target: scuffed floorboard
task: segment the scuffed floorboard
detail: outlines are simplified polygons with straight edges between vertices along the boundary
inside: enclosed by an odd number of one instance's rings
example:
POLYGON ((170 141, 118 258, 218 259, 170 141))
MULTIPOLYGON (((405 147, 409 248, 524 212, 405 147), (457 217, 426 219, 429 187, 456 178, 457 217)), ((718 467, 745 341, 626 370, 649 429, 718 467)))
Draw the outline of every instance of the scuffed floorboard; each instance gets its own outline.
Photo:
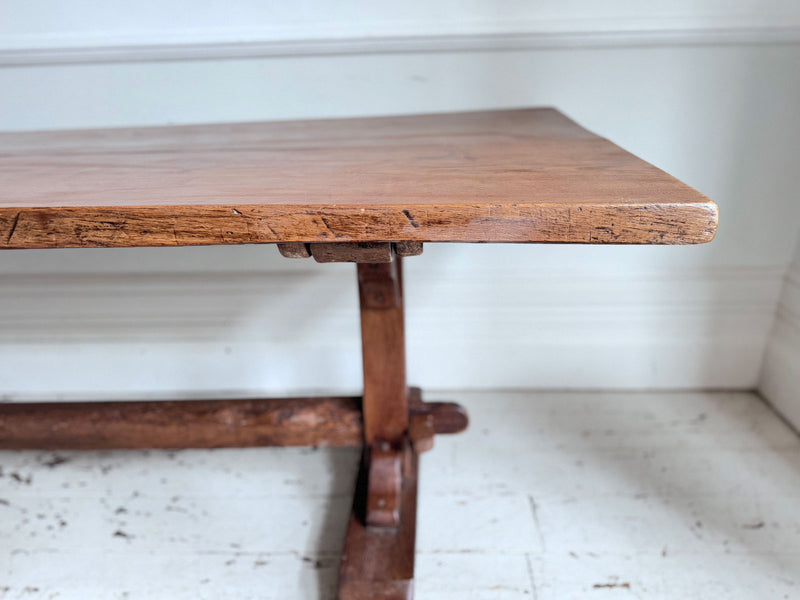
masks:
MULTIPOLYGON (((742 393, 553 393, 459 392, 426 396, 460 401, 471 411, 472 428, 463 435, 437 438, 435 450, 422 456, 416 587, 419 600, 547 600, 697 597, 706 599, 799 598, 800 584, 800 439, 754 395, 742 393)), ((359 452, 294 448, 168 452, 0 452, 0 599, 164 598, 169 599, 330 599, 334 594, 337 564, 359 452)))

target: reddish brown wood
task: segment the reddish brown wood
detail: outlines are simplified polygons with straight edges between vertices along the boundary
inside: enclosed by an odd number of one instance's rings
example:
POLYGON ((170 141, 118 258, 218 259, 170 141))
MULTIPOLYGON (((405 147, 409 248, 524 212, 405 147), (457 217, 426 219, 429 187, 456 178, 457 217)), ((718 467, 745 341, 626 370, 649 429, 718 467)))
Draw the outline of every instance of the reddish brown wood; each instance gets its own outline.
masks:
POLYGON ((468 425, 468 416, 466 410, 458 404, 447 402, 423 402, 421 389, 417 387, 411 387, 408 391, 408 398, 410 414, 409 433, 409 438, 417 455, 433 448, 435 434, 448 433, 458 433, 466 429, 468 425))
POLYGON ((369 450, 369 456, 367 502, 365 518, 367 526, 374 527, 395 527, 399 524, 400 498, 402 482, 402 448, 394 447, 387 442, 379 442, 372 445, 369 450))
POLYGON ((401 260, 397 258, 393 262, 380 264, 357 264, 360 298, 364 384, 363 408, 366 444, 370 445, 380 441, 396 444, 405 439, 409 421, 408 394, 406 379, 404 326, 401 260))
POLYGON ((363 411, 366 443, 341 564, 338 596, 339 600, 409 600, 412 596, 416 518, 417 454, 409 438, 409 398, 419 396, 418 392, 406 388, 401 257, 392 262, 379 264, 358 264, 358 275, 361 312, 364 377, 363 411))
POLYGON ((432 449, 434 445, 434 438, 435 432, 433 418, 428 415, 416 415, 412 414, 410 418, 409 429, 409 439, 416 453, 421 454, 432 449))
MULTIPOLYGON (((8 403, 0 403, 0 449, 99 449, 122 448, 190 448, 265 446, 361 446, 363 442, 363 425, 361 415, 361 398, 307 398, 181 401, 8 403)), ((422 403, 411 408, 412 419, 429 419, 431 432, 454 433, 452 424, 463 411, 458 405, 447 403, 422 403)))
POLYGON ((425 402, 411 407, 410 412, 412 417, 429 417, 433 430, 434 434, 454 434, 462 432, 468 427, 469 421, 468 415, 465 409, 456 403, 448 402, 425 402))
POLYGON ((416 452, 407 443, 403 449, 403 462, 408 466, 403 472, 397 527, 391 528, 367 527, 364 516, 368 474, 366 459, 362 464, 359 474, 353 509, 349 522, 340 567, 338 600, 411 600, 413 592, 416 517, 418 459, 416 452))
POLYGON ((283 399, 178 401, 0 404, 0 448, 26 449, 186 448, 243 447, 256 446, 362 446, 363 430, 359 398, 292 398, 283 399))
POLYGON ((258 123, 107 130, 0 134, 0 248, 168 246, 289 242, 537 242, 686 244, 711 241, 717 227, 717 207, 707 197, 612 143, 589 132, 551 108, 521 110, 299 122, 258 123))

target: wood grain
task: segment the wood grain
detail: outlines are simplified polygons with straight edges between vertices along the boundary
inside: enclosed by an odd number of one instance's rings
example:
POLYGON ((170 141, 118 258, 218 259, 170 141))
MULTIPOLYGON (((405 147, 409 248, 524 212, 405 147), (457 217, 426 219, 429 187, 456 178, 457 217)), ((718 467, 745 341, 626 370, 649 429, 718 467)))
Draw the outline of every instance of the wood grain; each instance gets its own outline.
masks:
POLYGON ((317 263, 351 262, 356 263, 388 263, 393 260, 394 252, 391 242, 335 242, 333 243, 313 243, 307 245, 311 254, 317 263))
MULTIPOLYGON (((401 448, 394 447, 387 442, 372 444, 369 448, 368 465, 368 485, 365 516, 365 522, 368 527, 378 527, 389 528, 398 526, 400 517, 400 509, 403 478, 402 474, 403 452, 401 448)), ((406 445, 405 440, 401 446, 406 445)))
POLYGON ((441 242, 695 243, 711 241, 716 231, 717 206, 697 191, 610 142, 587 131, 552 108, 378 118, 108 130, 0 134, 0 248, 160 246, 296 242, 436 241, 441 242))
MULTIPOLYGON (((315 398, 247 399, 178 401, 50 402, 30 403, 0 403, 0 449, 12 449, 212 448, 217 447, 283 446, 312 446, 361 447, 364 442, 361 398, 353 397, 315 398)), ((428 425, 427 437, 442 433, 458 433, 466 427, 466 414, 460 405, 445 402, 418 403, 410 407, 410 418, 428 425)))
POLYGON ((367 527, 365 520, 367 494, 368 464, 363 460, 357 482, 353 508, 348 525, 340 566, 338 600, 410 600, 413 596, 414 560, 415 550, 417 499, 418 454, 407 444, 403 450, 407 467, 403 472, 397 527, 393 528, 367 527))
POLYGON ((258 446, 361 446, 363 442, 363 429, 360 398, 292 398, 284 399, 104 402, 0 404, 0 448, 29 449, 187 448, 243 447, 258 446))
POLYGON ((309 258, 311 255, 308 244, 300 242, 287 242, 276 244, 281 255, 286 258, 309 258))
POLYGON ((363 410, 366 444, 371 445, 379 441, 397 443, 406 436, 409 423, 409 395, 406 383, 406 367, 402 281, 402 259, 398 257, 391 263, 358 263, 357 268, 359 288, 364 385, 363 392, 363 410))

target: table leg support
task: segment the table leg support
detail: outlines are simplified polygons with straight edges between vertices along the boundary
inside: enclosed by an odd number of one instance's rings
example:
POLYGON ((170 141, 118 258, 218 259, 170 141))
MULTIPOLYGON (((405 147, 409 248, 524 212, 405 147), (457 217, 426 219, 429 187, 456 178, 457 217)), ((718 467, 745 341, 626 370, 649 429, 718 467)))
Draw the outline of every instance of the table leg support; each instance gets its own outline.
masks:
POLYGON ((403 296, 401 259, 389 249, 390 262, 366 262, 358 264, 364 382, 363 406, 365 445, 340 567, 339 600, 411 600, 413 593, 416 511, 418 447, 428 445, 421 439, 416 449, 409 437, 410 430, 424 434, 425 427, 420 419, 412 419, 409 410, 418 394, 410 394, 406 384, 403 296))
MULTIPOLYGON (((363 447, 362 398, 356 397, 240 399, 217 400, 0 403, 0 449, 77 450, 215 448, 224 447, 311 446, 342 447, 363 447)), ((459 432, 467 426, 466 415, 459 405, 446 402, 414 403, 410 408, 410 433, 418 450, 426 450, 434 434, 459 432)), ((410 388, 410 398, 420 395, 418 388, 410 388)))
POLYGON ((366 519, 370 471, 369 464, 369 454, 366 448, 359 473, 352 513, 349 522, 340 567, 338 600, 410 600, 413 596, 414 558, 415 550, 418 454, 409 442, 399 451, 402 465, 401 488, 399 499, 397 524, 393 527, 367 526, 366 519))

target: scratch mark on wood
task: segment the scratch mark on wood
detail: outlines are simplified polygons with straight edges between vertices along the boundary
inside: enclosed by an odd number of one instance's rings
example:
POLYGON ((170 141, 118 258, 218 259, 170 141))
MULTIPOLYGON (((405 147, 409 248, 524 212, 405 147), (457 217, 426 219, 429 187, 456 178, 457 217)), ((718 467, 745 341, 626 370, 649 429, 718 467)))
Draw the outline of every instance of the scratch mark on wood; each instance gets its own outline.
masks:
POLYGON ((6 244, 10 244, 12 238, 16 230, 21 213, 22 212, 17 212, 12 223, 6 242, 6 244))
POLYGON ((406 217, 410 223, 414 228, 418 228, 421 226, 415 220, 408 209, 404 209, 402 212, 406 217))
MULTIPOLYGON (((280 239, 280 237, 277 233, 271 226, 268 221, 264 221, 263 223, 270 232, 272 236, 276 239, 280 239)), ((249 231, 249 226, 248 228, 248 233, 249 231)))

